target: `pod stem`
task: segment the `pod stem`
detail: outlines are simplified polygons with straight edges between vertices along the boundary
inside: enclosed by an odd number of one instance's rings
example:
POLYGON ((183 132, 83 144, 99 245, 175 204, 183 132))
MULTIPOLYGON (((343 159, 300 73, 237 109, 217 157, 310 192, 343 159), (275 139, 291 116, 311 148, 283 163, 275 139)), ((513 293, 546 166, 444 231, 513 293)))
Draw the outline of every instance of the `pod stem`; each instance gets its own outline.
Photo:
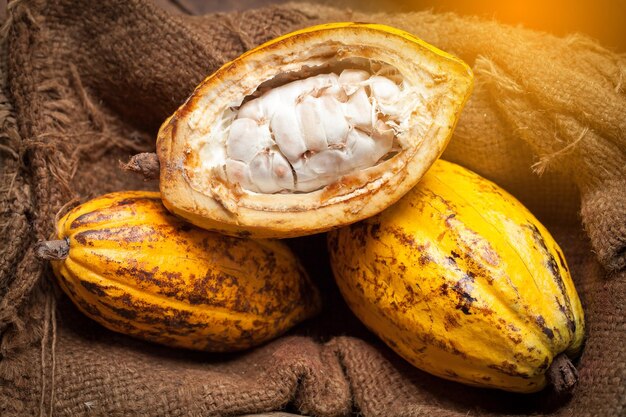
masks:
POLYGON ((55 240, 38 242, 34 247, 35 255, 37 258, 45 260, 63 260, 67 258, 69 254, 69 248, 70 250, 69 242, 66 238, 61 240, 55 240))
POLYGON ((562 353, 555 357, 551 365, 548 369, 547 374, 548 379, 558 394, 567 394, 571 392, 578 382, 578 371, 566 354, 562 353))
POLYGON ((157 179, 159 178, 160 170, 160 163, 156 153, 140 153, 131 157, 128 163, 125 164, 121 162, 120 163, 122 169, 143 175, 145 181, 157 179))

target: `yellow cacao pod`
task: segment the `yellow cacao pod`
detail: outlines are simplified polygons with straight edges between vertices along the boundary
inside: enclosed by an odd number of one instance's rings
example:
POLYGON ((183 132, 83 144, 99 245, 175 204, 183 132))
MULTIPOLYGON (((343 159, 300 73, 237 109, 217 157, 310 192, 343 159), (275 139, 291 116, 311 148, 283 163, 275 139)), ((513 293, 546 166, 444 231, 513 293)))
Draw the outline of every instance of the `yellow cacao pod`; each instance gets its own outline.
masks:
MULTIPOLYGON (((546 374, 555 357, 563 352, 572 357, 581 349, 584 333, 583 311, 561 250, 549 233, 529 211, 513 197, 491 182, 461 167, 445 161, 437 161, 418 185, 396 204, 375 217, 329 233, 329 247, 333 270, 340 290, 356 316, 402 357, 417 367, 441 377, 467 384, 519 392, 535 392, 546 386, 546 374)), ((575 367, 559 371, 575 373, 575 367)), ((559 356, 559 366, 563 365, 564 356, 559 356)), ((560 381, 571 385, 572 381, 560 381)))
POLYGON ((319 294, 292 252, 281 242, 244 239, 224 236, 194 227, 173 216, 162 205, 158 192, 119 192, 102 196, 76 207, 59 220, 57 227, 59 240, 40 244, 37 251, 44 257, 53 258, 52 265, 60 286, 82 312, 109 329, 147 340, 171 346, 210 351, 229 351, 245 349, 262 343, 284 332, 295 324, 315 314, 320 308, 319 294))
POLYGON ((166 208, 198 226, 230 235, 262 237, 291 237, 317 233, 366 218, 381 211, 405 194, 444 150, 472 86, 473 75, 465 63, 401 30, 377 24, 334 23, 312 27, 282 36, 245 53, 204 80, 185 103, 161 126, 157 141, 161 192, 166 208))

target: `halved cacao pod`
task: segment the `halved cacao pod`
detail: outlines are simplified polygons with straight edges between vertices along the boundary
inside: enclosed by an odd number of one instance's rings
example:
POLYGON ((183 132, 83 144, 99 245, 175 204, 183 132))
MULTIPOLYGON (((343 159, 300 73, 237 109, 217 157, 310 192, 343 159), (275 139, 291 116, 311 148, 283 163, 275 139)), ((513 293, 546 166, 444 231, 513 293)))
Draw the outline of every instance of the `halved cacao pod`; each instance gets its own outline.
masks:
POLYGON ((57 222, 58 240, 39 244, 38 249, 40 256, 53 259, 52 266, 61 287, 83 313, 111 330, 170 346, 210 351, 229 351, 245 349, 262 343, 279 335, 297 323, 315 314, 320 308, 319 293, 291 251, 281 242, 228 237, 192 226, 175 217, 164 208, 157 192, 118 192, 99 197, 75 208, 57 222))
POLYGON ((567 358, 579 354, 584 336, 583 311, 562 251, 549 233, 521 203, 495 184, 459 166, 440 160, 435 163, 416 187, 396 204, 374 217, 329 233, 329 246, 333 270, 339 287, 350 308, 367 326, 400 355, 417 367, 441 377, 472 385, 518 392, 533 392, 542 389, 550 378, 557 390, 568 391, 576 381, 576 370, 567 358))
POLYGON ((263 237, 291 237, 321 232, 374 215, 396 201, 417 183, 423 174, 444 150, 463 106, 471 91, 473 76, 466 63, 400 30, 378 24, 334 23, 313 27, 285 35, 253 49, 225 65, 202 82, 190 97, 161 127, 157 141, 162 199, 167 208, 201 227, 233 235, 263 237))

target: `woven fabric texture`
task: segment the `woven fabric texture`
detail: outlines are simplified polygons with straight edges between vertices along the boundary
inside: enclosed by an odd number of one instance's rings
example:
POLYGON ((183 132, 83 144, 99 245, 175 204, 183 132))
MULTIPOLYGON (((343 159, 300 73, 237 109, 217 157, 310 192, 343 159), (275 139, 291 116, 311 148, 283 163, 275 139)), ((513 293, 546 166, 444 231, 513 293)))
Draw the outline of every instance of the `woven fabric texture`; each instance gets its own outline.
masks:
POLYGON ((169 14, 145 0, 17 0, 9 4, 8 20, 2 30, 0 116, 0 414, 4 416, 45 415, 107 415, 195 416, 234 415, 282 409, 318 416, 335 416, 359 413, 364 416, 447 416, 492 415, 619 416, 626 412, 626 140, 626 59, 581 36, 562 38, 472 18, 426 12, 396 15, 362 13, 303 3, 197 17, 169 14), (57 289, 48 265, 33 258, 33 244, 52 235, 56 214, 73 199, 85 200, 113 190, 153 189, 157 187, 117 168, 134 153, 153 150, 158 125, 181 104, 203 78, 249 48, 287 32, 317 23, 346 20, 386 23, 408 31, 470 63, 476 75, 476 87, 444 156, 493 180, 521 199, 550 229, 564 249, 585 309, 588 332, 584 353, 577 364, 581 382, 571 398, 556 398, 550 390, 529 396, 471 388, 435 378, 409 366, 362 327, 340 300, 325 257, 324 235, 290 241, 325 294, 325 312, 277 340, 252 351, 234 355, 217 355, 168 349, 109 332, 81 315, 57 289))

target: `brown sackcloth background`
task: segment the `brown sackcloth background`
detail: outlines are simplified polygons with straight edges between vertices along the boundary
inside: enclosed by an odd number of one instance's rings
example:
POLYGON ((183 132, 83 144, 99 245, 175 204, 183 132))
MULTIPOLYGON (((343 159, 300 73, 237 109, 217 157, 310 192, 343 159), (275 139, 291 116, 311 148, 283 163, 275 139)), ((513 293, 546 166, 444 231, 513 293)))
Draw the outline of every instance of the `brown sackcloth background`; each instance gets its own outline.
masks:
POLYGON ((365 416, 453 416, 498 415, 615 416, 626 414, 626 100, 626 59, 581 36, 561 38, 481 20, 428 12, 394 15, 361 13, 305 4, 288 4, 243 12, 195 17, 169 14, 146 1, 17 0, 11 3, 2 35, 0 118, 0 230, 0 415, 196 416, 235 415, 279 409, 319 416, 358 414, 365 416), (550 390, 527 396, 471 388, 435 378, 410 367, 363 328, 343 306, 325 261, 324 235, 291 241, 326 295, 325 313, 275 341, 245 354, 217 355, 168 349, 114 334, 83 317, 55 288, 49 268, 33 257, 32 244, 51 235, 56 213, 73 198, 84 200, 109 191, 156 187, 118 169, 118 162, 137 152, 153 150, 157 127, 189 94, 199 81, 226 61, 275 36, 316 23, 343 20, 379 22, 398 26, 466 60, 476 72, 476 86, 445 156, 494 180, 520 198, 548 226, 566 252, 586 313, 588 339, 579 362, 580 384, 571 399, 556 399, 550 390))

